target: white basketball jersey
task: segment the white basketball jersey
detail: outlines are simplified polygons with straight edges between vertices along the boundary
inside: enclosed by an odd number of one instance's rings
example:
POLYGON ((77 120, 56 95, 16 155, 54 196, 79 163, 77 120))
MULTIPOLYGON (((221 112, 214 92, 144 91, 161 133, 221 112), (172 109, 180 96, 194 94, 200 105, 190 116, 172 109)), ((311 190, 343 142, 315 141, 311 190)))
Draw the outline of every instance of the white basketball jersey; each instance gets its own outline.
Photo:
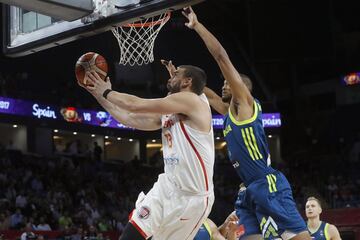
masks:
MULTIPOLYGON (((184 192, 188 192, 190 194, 199 194, 206 193, 213 190, 213 170, 215 154, 214 151, 214 141, 212 123, 211 126, 211 130, 207 133, 194 129, 187 125, 180 119, 178 114, 162 115, 162 133, 163 153, 165 169, 165 176, 175 187, 184 192)), ((199 97, 208 104, 210 112, 210 107, 206 96, 203 94, 199 97)))

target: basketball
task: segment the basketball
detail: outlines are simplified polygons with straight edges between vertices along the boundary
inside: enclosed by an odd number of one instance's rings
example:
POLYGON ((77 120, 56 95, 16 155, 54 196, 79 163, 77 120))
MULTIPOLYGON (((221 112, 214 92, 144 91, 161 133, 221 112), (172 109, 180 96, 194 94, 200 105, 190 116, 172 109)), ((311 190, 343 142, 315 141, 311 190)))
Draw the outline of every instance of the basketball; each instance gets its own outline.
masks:
POLYGON ((103 80, 106 78, 108 70, 108 65, 104 57, 97 53, 91 52, 89 52, 84 54, 80 57, 76 63, 75 68, 75 73, 78 83, 84 86, 89 85, 88 83, 87 85, 87 80, 85 77, 85 73, 88 71, 96 71, 103 80))

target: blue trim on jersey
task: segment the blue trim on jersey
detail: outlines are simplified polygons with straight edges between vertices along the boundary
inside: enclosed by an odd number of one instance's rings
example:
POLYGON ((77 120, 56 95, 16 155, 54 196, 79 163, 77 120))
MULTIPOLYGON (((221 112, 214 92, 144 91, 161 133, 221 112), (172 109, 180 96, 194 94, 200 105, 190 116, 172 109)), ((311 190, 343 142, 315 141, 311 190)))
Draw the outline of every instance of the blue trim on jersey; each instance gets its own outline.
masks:
POLYGON ((193 240, 211 240, 211 234, 209 226, 205 226, 205 224, 202 224, 198 232, 194 238, 193 240))
POLYGON ((327 235, 328 237, 327 229, 328 223, 324 222, 321 222, 320 226, 319 227, 315 232, 311 233, 310 230, 308 230, 313 240, 328 240, 327 235))

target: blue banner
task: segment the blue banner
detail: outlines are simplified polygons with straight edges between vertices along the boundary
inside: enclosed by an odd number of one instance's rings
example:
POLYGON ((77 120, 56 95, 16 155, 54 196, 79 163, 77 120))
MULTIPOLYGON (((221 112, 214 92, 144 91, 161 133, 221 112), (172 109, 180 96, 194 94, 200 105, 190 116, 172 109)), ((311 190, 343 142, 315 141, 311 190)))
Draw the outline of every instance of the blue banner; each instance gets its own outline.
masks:
MULTIPOLYGON (((104 111, 96 111, 76 108, 71 106, 62 108, 57 106, 24 100, 0 97, 0 113, 21 116, 30 117, 38 119, 44 119, 65 121, 75 123, 86 124, 96 126, 133 130, 132 129, 118 122, 108 113, 104 111)), ((263 123, 264 127, 281 127, 281 118, 280 113, 263 113, 263 123)), ((223 117, 220 115, 213 115, 212 123, 215 129, 222 129, 223 125, 223 117)))

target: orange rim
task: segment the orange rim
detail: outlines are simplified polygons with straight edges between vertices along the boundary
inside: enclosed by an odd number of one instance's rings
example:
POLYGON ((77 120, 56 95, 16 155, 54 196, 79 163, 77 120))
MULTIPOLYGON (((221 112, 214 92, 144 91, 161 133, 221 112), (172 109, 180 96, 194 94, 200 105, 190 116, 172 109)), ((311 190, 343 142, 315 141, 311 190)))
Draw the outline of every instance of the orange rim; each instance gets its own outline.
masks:
POLYGON ((145 27, 149 27, 162 24, 162 23, 167 21, 169 20, 171 16, 171 12, 167 12, 165 16, 165 17, 162 18, 156 21, 149 22, 143 23, 131 23, 123 25, 122 27, 133 27, 138 28, 145 27))

